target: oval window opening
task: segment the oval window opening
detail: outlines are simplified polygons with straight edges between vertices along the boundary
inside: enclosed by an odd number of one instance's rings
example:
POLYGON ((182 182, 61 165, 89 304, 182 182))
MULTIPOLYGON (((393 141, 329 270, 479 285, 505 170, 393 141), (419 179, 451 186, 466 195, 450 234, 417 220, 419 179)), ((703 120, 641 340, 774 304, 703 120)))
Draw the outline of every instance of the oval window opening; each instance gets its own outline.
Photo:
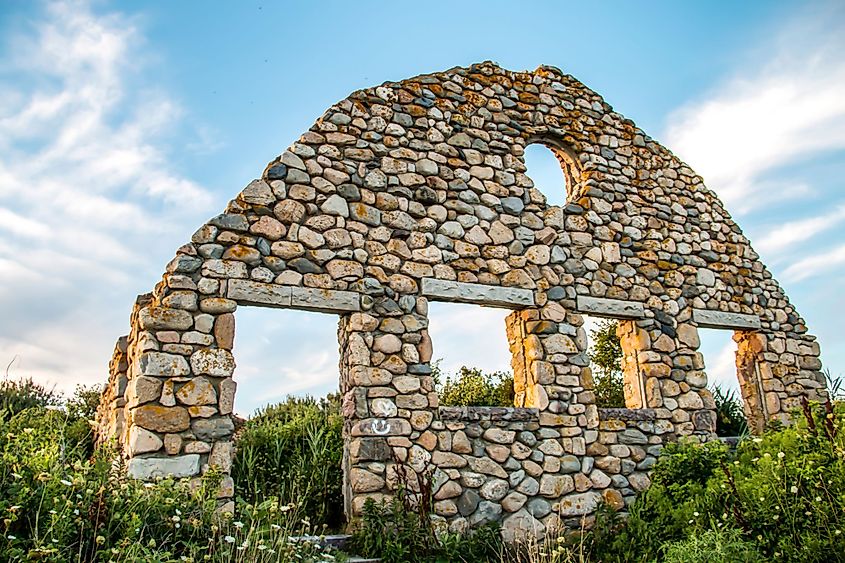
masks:
POLYGON ((524 154, 526 169, 526 175, 533 181, 534 185, 546 198, 547 204, 551 206, 562 206, 566 205, 571 187, 569 179, 563 169, 562 164, 552 150, 544 145, 536 143, 526 146, 524 154))

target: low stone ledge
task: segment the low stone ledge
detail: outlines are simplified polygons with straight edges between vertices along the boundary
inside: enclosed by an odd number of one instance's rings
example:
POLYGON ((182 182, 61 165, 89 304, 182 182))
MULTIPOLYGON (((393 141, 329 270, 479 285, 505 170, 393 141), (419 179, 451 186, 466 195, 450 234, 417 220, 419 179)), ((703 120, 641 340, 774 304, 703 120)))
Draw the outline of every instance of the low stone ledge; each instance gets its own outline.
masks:
POLYGON ((656 419, 656 412, 652 409, 640 409, 618 408, 598 408, 599 420, 645 421, 652 421, 656 419))
POLYGON ((756 315, 711 310, 697 309, 693 309, 692 315, 693 321, 697 323, 699 327, 704 328, 747 330, 759 330, 761 326, 760 318, 756 315))
POLYGON ((521 308, 535 305, 533 291, 521 288, 507 287, 433 279, 434 278, 422 278, 422 295, 437 300, 452 302, 460 302, 491 306, 511 308, 521 308))
POLYGON ((539 409, 535 408, 507 407, 464 406, 448 406, 439 408, 440 419, 446 421, 479 421, 483 420, 498 421, 539 421, 539 409))
POLYGON ((643 304, 639 302, 611 299, 599 298, 580 295, 576 299, 577 306, 577 310, 581 313, 620 319, 638 319, 646 317, 643 304))

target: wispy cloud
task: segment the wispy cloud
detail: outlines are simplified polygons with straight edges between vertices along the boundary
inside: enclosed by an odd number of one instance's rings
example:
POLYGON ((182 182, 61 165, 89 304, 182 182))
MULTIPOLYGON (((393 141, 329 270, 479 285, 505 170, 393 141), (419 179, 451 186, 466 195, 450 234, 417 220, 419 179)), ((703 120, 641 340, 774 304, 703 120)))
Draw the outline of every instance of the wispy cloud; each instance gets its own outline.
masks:
POLYGON ((133 294, 133 275, 161 270, 162 264, 153 259, 162 240, 175 249, 180 222, 209 213, 212 198, 207 190, 178 171, 169 159, 166 138, 183 115, 178 103, 150 81, 150 55, 138 20, 120 13, 99 13, 87 1, 55 1, 36 9, 34 17, 2 33, 0 76, 0 247, 0 361, 20 356, 19 373, 73 387, 70 382, 103 381, 111 345, 124 328, 133 294))
MULTIPOLYGON (((744 72, 729 78, 703 98, 686 105, 671 115, 665 136, 668 145, 703 175, 706 184, 717 192, 733 211, 746 212, 764 204, 772 197, 781 198, 795 195, 794 185, 763 178, 768 172, 826 152, 845 149, 845 60, 841 56, 845 43, 842 6, 831 4, 819 14, 804 18, 797 18, 760 52, 772 54, 760 61, 760 70, 755 73, 744 72)), ((799 189, 797 197, 807 193, 799 189)))
POLYGON ((770 232, 758 241, 755 246, 758 250, 773 255, 777 255, 792 246, 808 240, 821 233, 829 230, 845 221, 845 205, 838 205, 833 211, 815 217, 784 223, 770 232))
POLYGON ((785 280, 797 282, 821 275, 840 268, 845 262, 845 245, 841 245, 817 254, 813 254, 799 260, 792 264, 784 270, 783 275, 785 280))

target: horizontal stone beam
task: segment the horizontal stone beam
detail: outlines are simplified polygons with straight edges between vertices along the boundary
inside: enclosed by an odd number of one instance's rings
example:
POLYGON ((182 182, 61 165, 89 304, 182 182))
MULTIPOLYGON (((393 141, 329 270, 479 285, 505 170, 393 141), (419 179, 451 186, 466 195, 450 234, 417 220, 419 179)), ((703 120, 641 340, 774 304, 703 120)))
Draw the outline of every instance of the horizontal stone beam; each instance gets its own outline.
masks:
POLYGON ((292 301, 291 306, 294 308, 311 310, 330 313, 343 313, 360 311, 361 307, 360 302, 360 296, 357 292, 297 287, 292 287, 292 301))
POLYGON ((424 278, 422 282, 422 295, 437 300, 452 302, 460 302, 477 304, 485 306, 512 308, 521 308, 535 305, 533 291, 521 288, 506 287, 424 278))
POLYGON ((291 287, 275 284, 258 282, 249 280, 235 279, 230 279, 228 282, 227 297, 236 301, 242 304, 267 306, 270 307, 291 307, 291 287))
POLYGON ((700 309, 693 309, 692 317, 699 327, 706 328, 744 330, 757 330, 761 328, 761 322, 759 317, 755 315, 700 309))
POLYGON ((311 288, 285 286, 248 280, 233 279, 228 281, 227 296, 241 304, 281 308, 291 308, 341 314, 360 310, 360 296, 357 292, 311 288))
POLYGON ((644 318, 645 313, 643 304, 639 302, 583 296, 577 296, 576 304, 578 312, 585 314, 620 319, 637 319, 644 318))

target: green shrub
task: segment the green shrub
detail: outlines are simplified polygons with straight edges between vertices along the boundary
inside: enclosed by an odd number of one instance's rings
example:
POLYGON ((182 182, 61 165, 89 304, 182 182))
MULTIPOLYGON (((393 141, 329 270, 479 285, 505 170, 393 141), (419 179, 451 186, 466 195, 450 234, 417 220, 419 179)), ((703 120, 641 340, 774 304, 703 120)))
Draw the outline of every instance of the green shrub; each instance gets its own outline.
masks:
MULTIPOLYGON (((454 379, 448 375, 438 388, 440 404, 444 406, 503 406, 510 407, 514 406, 514 384, 512 374, 505 372, 484 373, 479 369, 462 366, 454 379)), ((436 376, 439 385, 439 372, 436 376)))
POLYGON ((284 402, 263 409, 247 422, 236 437, 237 451, 232 470, 237 494, 250 503, 260 503, 269 498, 278 498, 283 504, 295 503, 313 525, 336 529, 343 524, 342 461, 343 443, 339 396, 334 395, 319 401, 309 397, 302 399, 290 397, 284 402))
POLYGON ((61 405, 61 397, 53 388, 49 389, 42 385, 35 382, 30 378, 26 378, 18 380, 11 380, 7 378, 0 381, 0 421, 9 419, 26 409, 34 407, 55 407, 61 405))
POLYGON ((665 563, 756 563, 766 561, 756 550, 754 544, 742 537, 742 533, 734 528, 725 530, 709 530, 700 535, 693 536, 683 541, 669 544, 666 550, 665 563))
POLYGON ((607 535, 613 539, 598 546, 594 556, 600 561, 651 561, 670 554, 677 559, 687 554, 692 558, 708 542, 739 550, 737 557, 752 557, 755 552, 766 560, 807 562, 845 561, 845 420, 844 405, 837 414, 829 403, 826 407, 806 407, 804 416, 797 414, 793 426, 768 430, 763 436, 741 441, 733 455, 717 443, 668 445, 652 471, 652 486, 637 498, 624 525, 616 528, 609 534, 599 526, 590 533, 607 535))
POLYGON ((402 499, 400 491, 399 498, 378 503, 371 499, 366 500, 360 525, 353 535, 352 548, 355 552, 366 557, 376 557, 387 563, 464 562, 469 563, 499 560, 503 546, 498 526, 493 524, 482 526, 464 534, 436 531, 427 514, 410 509, 402 499))
POLYGON ((748 429, 747 420, 744 413, 741 400, 736 395, 734 390, 724 391, 720 386, 716 385, 711 390, 715 402, 717 419, 716 430, 718 436, 742 436, 748 434, 748 429))
POLYGON ((268 563, 278 561, 335 561, 332 555, 310 543, 289 544, 287 537, 315 531, 304 523, 298 507, 270 499, 258 504, 238 503, 235 516, 217 514, 216 493, 221 477, 210 472, 196 482, 167 479, 154 483, 141 483, 127 477, 125 466, 114 464, 115 453, 102 448, 90 460, 86 453, 88 444, 76 442, 69 430, 82 419, 72 419, 63 410, 34 407, 19 412, 8 421, 0 422, 0 560, 17 562, 33 560, 82 563, 97 561, 133 562, 210 561, 214 562, 255 561, 268 563))

